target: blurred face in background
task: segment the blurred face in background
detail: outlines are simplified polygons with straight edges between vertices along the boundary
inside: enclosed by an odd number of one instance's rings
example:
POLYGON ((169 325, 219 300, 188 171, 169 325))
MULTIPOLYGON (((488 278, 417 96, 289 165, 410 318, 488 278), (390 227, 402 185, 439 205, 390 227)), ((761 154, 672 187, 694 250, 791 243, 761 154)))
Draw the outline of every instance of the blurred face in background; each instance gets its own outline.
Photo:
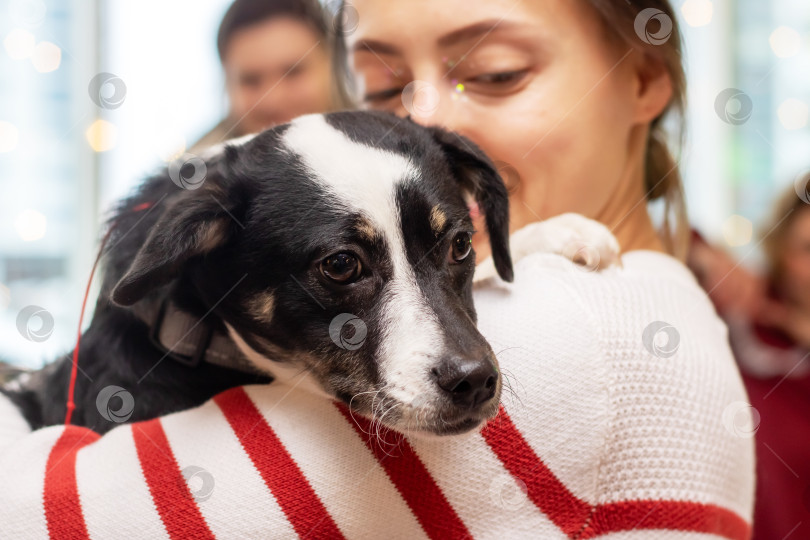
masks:
POLYGON ((781 275, 783 282, 779 285, 784 296, 788 301, 805 311, 810 311, 810 207, 801 207, 789 228, 783 241, 782 266, 783 271, 781 275))
POLYGON ((246 134, 260 131, 273 125, 287 122, 296 116, 329 110, 331 102, 331 74, 329 56, 322 41, 307 24, 289 17, 276 17, 239 30, 229 39, 223 61, 231 117, 239 122, 239 131, 246 134))
MULTIPOLYGON (((608 39, 597 14, 584 2, 569 0, 441 0, 355 0, 352 4, 357 11, 358 27, 347 37, 350 63, 357 77, 365 106, 411 116, 417 122, 444 126, 469 137, 495 161, 511 190, 511 229, 565 212, 577 212, 612 226, 638 225, 629 215, 642 210, 647 219, 643 181, 643 155, 650 121, 661 113, 673 93, 667 73, 643 75, 642 55, 608 39)), ((631 243, 616 228, 615 233, 625 249, 631 243)), ((476 250, 486 252, 485 242, 476 234, 476 250)))

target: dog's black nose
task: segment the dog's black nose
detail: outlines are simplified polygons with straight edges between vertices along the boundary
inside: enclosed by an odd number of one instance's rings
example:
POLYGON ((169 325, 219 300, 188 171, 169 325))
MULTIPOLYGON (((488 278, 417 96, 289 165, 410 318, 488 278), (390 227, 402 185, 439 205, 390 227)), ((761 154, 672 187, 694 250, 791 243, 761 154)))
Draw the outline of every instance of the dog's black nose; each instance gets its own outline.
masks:
POLYGON ((431 370, 439 386, 450 395, 454 404, 467 408, 473 408, 493 397, 497 388, 498 371, 490 360, 471 360, 455 357, 445 361, 439 366, 431 370))

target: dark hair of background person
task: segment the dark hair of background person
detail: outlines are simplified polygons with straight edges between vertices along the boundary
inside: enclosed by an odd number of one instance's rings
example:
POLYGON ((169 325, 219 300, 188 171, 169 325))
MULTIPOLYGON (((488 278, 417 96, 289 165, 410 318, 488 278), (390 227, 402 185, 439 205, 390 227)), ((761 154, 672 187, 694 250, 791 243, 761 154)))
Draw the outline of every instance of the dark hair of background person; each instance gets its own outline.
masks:
MULTIPOLYGON (((598 14, 603 24, 606 39, 628 48, 637 50, 647 55, 667 70, 672 82, 673 95, 669 105, 651 124, 645 160, 644 184, 648 202, 660 200, 664 202, 663 218, 659 232, 669 252, 680 259, 685 259, 690 237, 682 180, 677 162, 674 158, 671 145, 679 147, 682 142, 685 126, 683 118, 686 105, 686 79, 682 58, 682 39, 674 9, 668 0, 644 0, 628 2, 613 0, 578 0, 586 3, 598 14), (666 14, 672 22, 672 33, 664 43, 652 44, 642 41, 635 31, 635 21, 640 12, 648 8, 654 8, 666 14), (665 119, 669 116, 673 119, 674 133, 668 133, 664 126, 665 119)), ((343 87, 342 94, 350 96, 356 95, 356 89, 349 74, 347 50, 342 26, 348 14, 344 13, 346 9, 354 9, 341 0, 336 11, 333 51, 333 62, 336 84, 343 87)), ((651 27, 653 34, 658 30, 651 27)))

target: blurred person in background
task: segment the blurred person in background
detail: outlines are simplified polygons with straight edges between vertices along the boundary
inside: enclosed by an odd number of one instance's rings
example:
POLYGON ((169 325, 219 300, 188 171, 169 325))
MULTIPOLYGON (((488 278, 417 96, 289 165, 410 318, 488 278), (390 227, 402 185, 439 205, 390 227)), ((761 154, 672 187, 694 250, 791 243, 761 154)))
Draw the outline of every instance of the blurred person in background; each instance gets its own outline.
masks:
MULTIPOLYGON (((810 207, 792 187, 776 203, 771 221, 764 229, 763 240, 765 266, 763 275, 747 270, 727 254, 696 236, 689 258, 690 264, 729 327, 729 336, 733 351, 742 371, 755 420, 754 425, 757 444, 757 492, 754 522, 754 539, 782 538, 792 534, 796 538, 810 538, 810 525, 807 518, 810 511, 810 411, 810 262, 810 207)), ((810 172, 796 183, 806 186, 810 183, 810 172)))
POLYGON ((331 15, 317 0, 236 0, 228 9, 219 27, 217 39, 218 54, 225 74, 225 83, 229 104, 229 113, 223 120, 193 146, 191 151, 196 152, 227 139, 258 132, 271 126, 287 122, 300 115, 347 108, 348 101, 333 80, 331 73, 332 52, 330 48, 331 15))

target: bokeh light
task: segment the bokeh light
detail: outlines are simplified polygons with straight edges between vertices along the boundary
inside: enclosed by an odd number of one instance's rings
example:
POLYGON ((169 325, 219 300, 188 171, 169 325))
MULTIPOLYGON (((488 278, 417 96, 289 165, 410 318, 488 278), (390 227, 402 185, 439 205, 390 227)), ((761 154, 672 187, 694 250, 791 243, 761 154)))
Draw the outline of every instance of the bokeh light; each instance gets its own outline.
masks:
POLYGON ((39 240, 45 236, 47 229, 47 220, 46 216, 36 210, 26 209, 17 216, 14 223, 14 227, 17 233, 22 240, 28 242, 39 240))
POLYGON ((688 26, 697 27, 705 26, 711 23, 714 11, 714 7, 711 0, 686 0, 681 7, 682 14, 688 26))
POLYGON ((738 247, 743 246, 749 243, 753 236, 753 225, 750 220, 742 216, 734 214, 728 217, 723 224, 722 229, 722 235, 727 244, 732 247, 738 247))
POLYGON ((3 42, 6 51, 9 57, 15 60, 25 59, 31 57, 36 45, 36 41, 33 34, 24 29, 16 28, 9 32, 3 42))
POLYGON ((117 142, 117 127, 113 124, 102 119, 98 119, 89 126, 85 133, 86 139, 93 150, 97 152, 103 152, 111 149, 115 147, 117 142))
POLYGON ((788 130, 798 130, 807 126, 810 118, 810 108, 805 102, 791 98, 786 100, 778 107, 777 112, 778 117, 783 127, 788 130))
POLYGON ((41 73, 46 73, 54 71, 60 67, 62 50, 56 45, 48 41, 44 41, 37 44, 33 51, 31 58, 32 63, 35 69, 41 73))
POLYGON ((795 29, 785 26, 780 26, 773 31, 770 36, 769 41, 772 50, 777 57, 786 58, 794 56, 799 53, 801 46, 801 36, 795 29))

